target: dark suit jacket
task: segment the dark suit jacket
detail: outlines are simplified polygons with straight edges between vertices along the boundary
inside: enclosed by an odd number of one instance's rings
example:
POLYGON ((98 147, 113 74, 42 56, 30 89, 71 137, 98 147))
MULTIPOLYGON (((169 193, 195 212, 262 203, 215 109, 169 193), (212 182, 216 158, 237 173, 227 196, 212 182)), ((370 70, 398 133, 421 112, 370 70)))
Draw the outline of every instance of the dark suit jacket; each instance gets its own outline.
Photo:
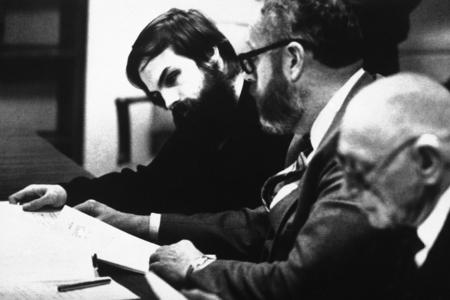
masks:
POLYGON ((262 258, 256 263, 228 260, 219 260, 198 271, 191 274, 188 279, 188 285, 198 287, 213 292, 226 299, 326 299, 330 298, 339 299, 349 298, 362 299, 383 297, 382 289, 374 289, 381 281, 389 278, 382 273, 387 270, 389 264, 387 247, 375 247, 391 240, 391 236, 372 228, 357 203, 343 198, 340 190, 343 182, 342 171, 334 159, 338 135, 338 125, 348 102, 359 88, 373 81, 374 77, 366 73, 354 87, 334 121, 302 177, 297 188, 271 210, 270 215, 261 207, 255 210, 243 210, 212 215, 202 214, 189 217, 177 215, 162 215, 160 231, 160 243, 169 243, 184 238, 190 239, 205 252, 217 253, 223 257, 231 257, 256 261, 256 253, 260 253, 264 249, 262 258))
MULTIPOLYGON (((447 219, 433 246, 432 246, 424 263, 420 268, 415 267, 411 268, 403 267, 408 264, 399 264, 403 269, 397 270, 401 275, 404 281, 392 287, 395 291, 393 299, 406 299, 410 300, 415 299, 419 300, 432 299, 450 299, 450 217, 447 215, 447 219)), ((406 251, 399 252, 399 260, 407 259, 406 251)), ((414 255, 409 258, 412 260, 414 255)))
POLYGON ((145 214, 151 212, 175 212, 179 213, 212 212, 248 207, 254 208, 259 205, 259 192, 266 178, 272 175, 284 166, 284 157, 290 140, 288 136, 281 137, 264 133, 260 126, 254 99, 248 93, 245 85, 232 120, 229 120, 228 127, 216 128, 205 120, 196 120, 188 125, 177 129, 150 164, 146 166, 138 166, 137 171, 125 168, 120 172, 110 173, 94 179, 78 178, 62 186, 68 191, 68 204, 74 205, 91 198, 95 199, 123 211, 145 214))

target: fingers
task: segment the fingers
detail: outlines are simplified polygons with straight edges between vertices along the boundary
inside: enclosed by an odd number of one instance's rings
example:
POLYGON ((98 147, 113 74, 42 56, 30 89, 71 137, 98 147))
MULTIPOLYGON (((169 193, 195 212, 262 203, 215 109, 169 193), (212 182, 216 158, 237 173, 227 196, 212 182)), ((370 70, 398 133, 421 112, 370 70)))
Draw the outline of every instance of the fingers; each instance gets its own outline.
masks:
POLYGON ((9 202, 13 204, 23 203, 23 209, 27 211, 32 211, 37 210, 45 206, 48 206, 57 208, 62 207, 65 203, 67 196, 67 194, 63 187, 58 185, 41 185, 30 185, 19 191, 9 196, 9 202))
POLYGON ((96 208, 98 204, 98 202, 92 199, 91 199, 75 206, 74 208, 82 212, 94 217, 98 215, 97 210, 96 208))
POLYGON ((40 198, 34 200, 30 202, 23 204, 22 207, 24 211, 35 211, 40 209, 45 206, 53 206, 53 199, 49 197, 46 195, 45 195, 40 198))
POLYGON ((43 195, 39 193, 40 189, 37 185, 30 185, 9 196, 8 199, 11 204, 17 204, 35 199, 43 195))
POLYGON ((151 264, 160 260, 161 256, 161 252, 164 251, 164 247, 165 247, 167 246, 163 246, 159 248, 150 256, 150 261, 149 259, 150 264, 151 264))

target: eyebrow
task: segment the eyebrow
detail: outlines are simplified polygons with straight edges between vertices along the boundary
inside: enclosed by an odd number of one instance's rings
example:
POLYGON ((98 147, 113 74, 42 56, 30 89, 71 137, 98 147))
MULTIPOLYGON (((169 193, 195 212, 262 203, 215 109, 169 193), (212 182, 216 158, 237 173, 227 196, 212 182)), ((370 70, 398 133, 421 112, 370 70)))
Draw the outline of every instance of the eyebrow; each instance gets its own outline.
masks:
MULTIPOLYGON (((158 88, 161 88, 163 86, 164 82, 165 81, 167 76, 168 76, 171 69, 170 67, 165 67, 164 69, 159 76, 158 84, 158 88)), ((175 69, 174 72, 178 72, 179 74, 179 70, 175 69)))
POLYGON ((160 75, 157 86, 159 87, 157 88, 161 88, 161 85, 162 87, 164 81, 167 76, 169 71, 169 67, 168 67, 164 68, 164 69, 160 75))
POLYGON ((158 83, 158 88, 160 88, 163 86, 164 82, 169 75, 170 74, 174 73, 177 75, 179 75, 181 73, 180 69, 171 67, 166 67, 162 72, 159 78, 158 83))

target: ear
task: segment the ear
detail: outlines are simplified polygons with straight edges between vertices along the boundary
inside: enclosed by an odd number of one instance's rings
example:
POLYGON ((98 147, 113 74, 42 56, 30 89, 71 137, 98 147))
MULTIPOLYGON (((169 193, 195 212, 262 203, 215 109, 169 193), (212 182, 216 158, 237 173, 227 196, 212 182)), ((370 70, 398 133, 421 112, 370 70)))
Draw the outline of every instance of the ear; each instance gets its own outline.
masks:
POLYGON ((440 144, 439 140, 435 135, 429 134, 424 134, 418 138, 412 148, 414 158, 416 162, 416 166, 423 179, 423 183, 430 185, 434 185, 438 183, 443 175, 444 167, 445 164, 440 150, 440 144))
POLYGON ((223 59, 220 54, 218 49, 215 45, 213 48, 213 53, 210 58, 207 64, 209 67, 217 66, 218 70, 223 72, 224 70, 224 63, 223 59))
POLYGON ((284 62, 284 67, 286 78, 287 78, 294 82, 298 80, 302 74, 304 63, 305 54, 304 49, 300 43, 294 41, 289 44, 286 48, 286 56, 284 62))

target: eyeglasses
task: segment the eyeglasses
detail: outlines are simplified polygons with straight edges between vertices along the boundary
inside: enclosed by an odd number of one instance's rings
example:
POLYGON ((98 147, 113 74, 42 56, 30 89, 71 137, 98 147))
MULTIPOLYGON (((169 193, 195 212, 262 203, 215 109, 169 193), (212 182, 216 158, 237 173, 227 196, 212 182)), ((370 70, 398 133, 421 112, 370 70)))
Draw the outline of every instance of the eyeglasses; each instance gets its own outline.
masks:
POLYGON ((292 42, 296 42, 301 43, 305 48, 313 46, 311 43, 302 39, 287 39, 283 40, 277 42, 258 49, 253 50, 245 53, 239 54, 238 57, 241 67, 246 74, 251 74, 255 71, 255 67, 254 58, 262 53, 270 51, 275 49, 281 47, 285 46, 292 42))
POLYGON ((396 147, 389 153, 380 161, 367 172, 364 172, 363 170, 356 168, 355 164, 350 163, 346 163, 344 158, 340 156, 337 157, 339 163, 342 167, 347 180, 350 182, 352 187, 354 187, 353 192, 356 190, 360 191, 365 190, 370 190, 375 180, 374 179, 381 175, 383 171, 387 168, 402 151, 406 149, 415 142, 418 138, 416 135, 415 137, 408 139, 396 147))
MULTIPOLYGON (((343 169, 347 181, 350 182, 353 188, 351 193, 360 192, 363 190, 374 190, 374 185, 377 179, 380 178, 383 172, 395 159, 399 154, 413 144, 420 138, 424 135, 420 135, 411 137, 400 144, 396 147, 374 166, 368 171, 364 171, 356 167, 355 163, 348 160, 344 157, 338 154, 337 159, 339 164, 343 169)), ((450 134, 445 136, 441 137, 441 139, 446 139, 450 138, 450 134)), ((438 136, 432 135, 436 137, 438 136)))

